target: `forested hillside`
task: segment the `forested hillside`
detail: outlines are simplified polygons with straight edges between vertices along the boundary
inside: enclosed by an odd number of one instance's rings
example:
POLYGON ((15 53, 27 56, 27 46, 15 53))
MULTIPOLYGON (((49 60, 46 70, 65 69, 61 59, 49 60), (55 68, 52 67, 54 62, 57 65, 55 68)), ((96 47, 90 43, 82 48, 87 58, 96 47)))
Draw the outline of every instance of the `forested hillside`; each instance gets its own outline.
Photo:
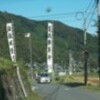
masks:
MULTIPOLYGON (((14 21, 14 27, 15 37, 17 56, 17 60, 22 60, 26 62, 29 62, 29 42, 28 38, 25 38, 25 33, 26 33, 30 32, 32 36, 32 52, 33 62, 37 62, 39 63, 46 62, 46 52, 47 34, 47 22, 49 21, 36 21, 25 18, 21 16, 14 15, 6 12, 0 12, 0 57, 9 58, 9 52, 7 40, 6 31, 6 23, 9 22, 14 21)), ((77 61, 80 61, 82 57, 82 52, 84 48, 83 41, 84 32, 80 29, 74 28, 66 25, 62 23, 57 21, 53 21, 54 25, 54 63, 63 63, 68 65, 69 55, 69 50, 71 50, 73 54, 73 58, 77 61)), ((97 66, 97 37, 92 35, 88 33, 87 36, 87 47, 89 54, 89 58, 91 68, 92 67, 97 66)))

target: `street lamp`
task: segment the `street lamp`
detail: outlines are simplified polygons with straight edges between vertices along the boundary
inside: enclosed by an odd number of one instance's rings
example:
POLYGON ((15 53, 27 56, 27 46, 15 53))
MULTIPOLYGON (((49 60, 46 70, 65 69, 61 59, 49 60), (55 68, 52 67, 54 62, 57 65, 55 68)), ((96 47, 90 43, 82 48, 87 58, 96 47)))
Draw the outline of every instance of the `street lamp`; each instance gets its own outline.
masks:
POLYGON ((31 86, 32 91, 34 87, 33 86, 32 82, 33 78, 33 74, 32 61, 32 40, 31 33, 27 33, 26 32, 25 37, 29 39, 29 45, 30 57, 30 73, 31 85, 31 86))

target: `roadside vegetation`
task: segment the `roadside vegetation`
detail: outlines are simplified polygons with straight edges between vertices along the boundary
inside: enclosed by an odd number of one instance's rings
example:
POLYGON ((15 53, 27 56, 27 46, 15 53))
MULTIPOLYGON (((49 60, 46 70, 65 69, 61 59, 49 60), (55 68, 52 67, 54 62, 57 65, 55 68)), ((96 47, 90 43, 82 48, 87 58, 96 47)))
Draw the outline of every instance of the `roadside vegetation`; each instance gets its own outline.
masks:
POLYGON ((29 94, 27 98, 26 98, 22 100, 41 100, 40 96, 35 93, 33 93, 33 92, 29 94))
POLYGON ((89 73, 88 77, 88 81, 86 87, 84 84, 84 78, 83 74, 79 73, 80 74, 74 73, 76 74, 63 76, 57 77, 54 79, 56 80, 52 82, 54 83, 58 83, 70 86, 74 87, 72 86, 84 86, 86 88, 94 90, 100 91, 99 81, 98 74, 96 73, 89 73))
POLYGON ((28 73, 27 75, 28 71, 28 68, 25 67, 22 62, 17 63, 19 64, 20 72, 21 77, 26 91, 28 95, 29 96, 25 97, 24 96, 22 89, 20 85, 16 71, 16 67, 14 65, 10 60, 2 58, 0 58, 0 100, 40 100, 40 98, 36 93, 31 90, 31 88, 28 73))

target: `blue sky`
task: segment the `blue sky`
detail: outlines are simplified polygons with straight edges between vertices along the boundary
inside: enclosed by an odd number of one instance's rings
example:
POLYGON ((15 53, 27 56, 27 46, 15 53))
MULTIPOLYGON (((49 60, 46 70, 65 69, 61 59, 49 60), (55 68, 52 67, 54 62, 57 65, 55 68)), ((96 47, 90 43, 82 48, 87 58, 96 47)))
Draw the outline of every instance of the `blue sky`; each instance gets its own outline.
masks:
MULTIPOLYGON (((54 20, 58 20, 66 24, 71 26, 76 27, 83 29, 83 17, 84 19, 83 13, 73 13, 75 12, 79 12, 87 10, 87 12, 90 12, 89 16, 91 16, 87 18, 87 23, 88 25, 89 21, 91 18, 93 5, 95 0, 0 0, 0 11, 5 11, 15 14, 19 15, 35 20, 45 20, 49 19, 54 20), (47 12, 47 8, 50 8, 51 10, 48 14, 47 12), (56 14, 60 14, 58 15, 56 17, 56 14), (64 16, 63 14, 64 12, 64 16), (70 13, 72 14, 69 14, 70 13)), ((96 13, 94 13, 93 20, 91 20, 91 24, 89 25, 88 32, 91 32, 92 34, 96 34, 96 29, 97 31, 96 27, 93 27, 94 22, 93 21, 95 18, 96 20, 96 13)), ((86 13, 85 15, 87 15, 86 13)))

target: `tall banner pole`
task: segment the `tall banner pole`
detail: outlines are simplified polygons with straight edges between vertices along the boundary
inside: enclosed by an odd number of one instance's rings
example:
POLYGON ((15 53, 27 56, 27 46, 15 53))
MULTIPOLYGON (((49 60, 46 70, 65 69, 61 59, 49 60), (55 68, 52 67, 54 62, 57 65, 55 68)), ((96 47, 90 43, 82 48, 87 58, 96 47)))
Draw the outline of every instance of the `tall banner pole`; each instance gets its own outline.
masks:
POLYGON ((48 21, 48 24, 47 33, 48 31, 47 36, 47 67, 48 73, 53 73, 53 23, 49 22, 48 21))
POLYGON ((19 82, 21 86, 24 96, 27 97, 27 94, 23 84, 23 81, 22 81, 19 69, 19 67, 16 62, 16 56, 15 43, 14 29, 14 23, 12 22, 10 22, 6 24, 6 26, 7 36, 9 49, 10 57, 12 61, 12 63, 13 61, 15 65, 16 63, 16 70, 19 82))

